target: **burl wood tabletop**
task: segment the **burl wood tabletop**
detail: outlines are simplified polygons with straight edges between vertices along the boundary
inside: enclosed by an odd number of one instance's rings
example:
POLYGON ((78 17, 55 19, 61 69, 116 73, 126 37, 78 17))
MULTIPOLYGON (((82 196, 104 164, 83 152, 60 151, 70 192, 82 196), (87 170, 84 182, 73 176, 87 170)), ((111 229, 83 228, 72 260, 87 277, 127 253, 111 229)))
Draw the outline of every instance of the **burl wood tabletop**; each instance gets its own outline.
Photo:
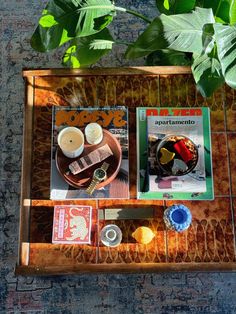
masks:
POLYGON ((236 182, 236 91, 224 86, 220 89, 209 99, 204 99, 196 89, 191 74, 154 74, 116 75, 111 73, 106 75, 66 76, 35 76, 33 90, 34 95, 33 140, 31 195, 32 200, 30 226, 30 253, 29 264, 34 265, 54 265, 105 264, 109 265, 116 264, 171 263, 176 264, 185 263, 189 265, 196 263, 208 264, 229 263, 235 267, 235 256, 236 182), (174 201, 142 201, 136 199, 136 123, 135 110, 137 106, 154 106, 199 107, 206 106, 211 108, 211 129, 214 187, 215 197, 214 201, 185 201, 181 202, 190 208, 193 218, 190 228, 184 232, 178 233, 166 229, 163 220, 163 210, 174 201), (124 105, 129 107, 129 136, 130 190, 131 200, 77 201, 49 201, 52 110, 52 106, 76 106, 87 107, 114 106, 124 105), (51 245, 53 205, 61 203, 88 203, 92 205, 94 210, 93 219, 92 244, 84 246, 80 245, 51 245), (152 219, 129 219, 109 220, 99 219, 98 210, 103 210, 107 208, 145 208, 145 206, 154 208, 154 215, 152 219), (122 244, 116 248, 107 248, 99 241, 99 233, 102 227, 109 223, 116 223, 121 229, 123 233, 122 244), (136 243, 130 234, 140 225, 147 226, 153 230, 155 236, 151 243, 147 245, 136 243))

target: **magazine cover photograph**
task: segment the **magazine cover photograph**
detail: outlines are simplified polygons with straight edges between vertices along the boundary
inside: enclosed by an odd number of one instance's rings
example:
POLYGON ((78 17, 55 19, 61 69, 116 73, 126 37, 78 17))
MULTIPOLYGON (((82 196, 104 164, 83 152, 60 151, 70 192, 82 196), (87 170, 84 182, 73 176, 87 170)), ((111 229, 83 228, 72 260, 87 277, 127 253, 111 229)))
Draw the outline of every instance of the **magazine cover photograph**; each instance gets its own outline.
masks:
POLYGON ((145 120, 146 135, 143 139, 140 129, 138 133, 139 149, 138 155, 145 153, 147 155, 142 157, 146 161, 138 162, 140 167, 138 177, 143 176, 139 181, 138 188, 138 194, 139 198, 158 199, 187 199, 191 200, 196 199, 214 199, 213 188, 211 154, 210 125, 209 121, 210 116, 208 108, 153 108, 141 108, 137 112, 138 125, 142 124, 145 120), (143 145, 140 150, 141 140, 143 145), (139 183, 142 183, 142 188, 139 183))
POLYGON ((78 199, 104 199, 108 198, 121 199, 125 199, 129 198, 129 172, 128 149, 128 110, 125 106, 98 108, 62 107, 53 106, 52 119, 52 142, 51 163, 50 198, 53 200, 78 199))

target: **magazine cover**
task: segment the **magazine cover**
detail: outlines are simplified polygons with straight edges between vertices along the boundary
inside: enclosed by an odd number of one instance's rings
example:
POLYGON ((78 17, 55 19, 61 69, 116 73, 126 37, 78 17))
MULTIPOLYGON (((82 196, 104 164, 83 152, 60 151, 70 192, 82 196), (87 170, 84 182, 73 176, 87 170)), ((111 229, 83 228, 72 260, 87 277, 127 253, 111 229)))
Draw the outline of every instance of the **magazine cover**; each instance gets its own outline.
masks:
MULTIPOLYGON (((52 120, 52 140, 51 167, 50 198, 54 200, 75 199, 104 199, 111 198, 118 199, 120 198, 125 199, 129 198, 129 173, 128 150, 128 111, 126 107, 122 106, 116 107, 94 108, 59 107, 55 106, 53 109, 52 120), (104 186, 94 190, 91 196, 86 190, 86 183, 81 185, 80 185, 75 182, 82 182, 79 176, 75 175, 74 180, 72 175, 68 176, 65 170, 61 171, 61 166, 63 167, 64 162, 60 155, 58 158, 58 133, 67 126, 79 128, 83 133, 86 126, 92 122, 97 122, 103 129, 104 136, 102 149, 109 144, 113 153, 115 154, 118 148, 121 152, 120 163, 117 171, 111 180, 108 178, 110 182, 104 186), (112 146, 113 142, 120 146, 117 148, 112 146)), ((116 166, 111 162, 109 166, 108 173, 116 166)), ((76 159, 71 159, 71 162, 76 161, 80 162, 78 158, 76 159)), ((93 174, 87 179, 91 181, 93 174)), ((84 144, 87 150, 89 145, 84 144)), ((92 151, 94 146, 91 146, 90 152, 92 151)), ((70 162, 69 158, 66 163, 70 162)))
POLYGON ((146 108, 137 108, 137 124, 138 130, 137 134, 138 148, 138 198, 143 199, 158 199, 195 200, 205 199, 209 200, 214 198, 212 173, 211 152, 210 127, 210 114, 208 108, 146 108))
POLYGON ((52 243, 71 244, 89 244, 91 241, 91 228, 92 206, 67 205, 56 205, 54 209, 53 228, 52 243))

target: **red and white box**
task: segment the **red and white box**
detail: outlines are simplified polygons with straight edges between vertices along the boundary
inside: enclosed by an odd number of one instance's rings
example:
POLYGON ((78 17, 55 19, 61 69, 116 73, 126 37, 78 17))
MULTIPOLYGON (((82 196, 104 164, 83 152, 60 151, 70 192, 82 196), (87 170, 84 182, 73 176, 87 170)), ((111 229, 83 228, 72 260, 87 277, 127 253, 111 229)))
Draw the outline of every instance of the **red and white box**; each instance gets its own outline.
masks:
POLYGON ((92 207, 85 205, 86 206, 80 205, 55 205, 54 209, 53 228, 52 243, 63 244, 91 244, 91 235, 92 213, 92 207))

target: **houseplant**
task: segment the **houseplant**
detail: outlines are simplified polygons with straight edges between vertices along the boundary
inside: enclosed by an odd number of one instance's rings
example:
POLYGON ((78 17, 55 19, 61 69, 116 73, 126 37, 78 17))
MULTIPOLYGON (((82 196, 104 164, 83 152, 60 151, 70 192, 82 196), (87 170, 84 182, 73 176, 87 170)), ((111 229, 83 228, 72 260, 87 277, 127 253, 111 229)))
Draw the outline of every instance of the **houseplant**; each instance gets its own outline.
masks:
POLYGON ((109 0, 50 0, 44 10, 31 40, 31 44, 34 49, 41 52, 47 52, 66 44, 66 50, 62 59, 63 65, 74 67, 86 67, 97 62, 103 56, 111 51, 113 46, 117 44, 125 44, 127 47, 124 58, 133 59, 146 56, 147 65, 191 65, 193 75, 198 88, 204 97, 209 97, 223 82, 236 89, 236 0, 156 0, 156 4, 160 14, 152 20, 138 12, 117 6, 109 0), (146 29, 139 36, 135 42, 129 43, 117 42, 110 32, 108 26, 119 12, 126 12, 144 20, 147 24, 146 29))

